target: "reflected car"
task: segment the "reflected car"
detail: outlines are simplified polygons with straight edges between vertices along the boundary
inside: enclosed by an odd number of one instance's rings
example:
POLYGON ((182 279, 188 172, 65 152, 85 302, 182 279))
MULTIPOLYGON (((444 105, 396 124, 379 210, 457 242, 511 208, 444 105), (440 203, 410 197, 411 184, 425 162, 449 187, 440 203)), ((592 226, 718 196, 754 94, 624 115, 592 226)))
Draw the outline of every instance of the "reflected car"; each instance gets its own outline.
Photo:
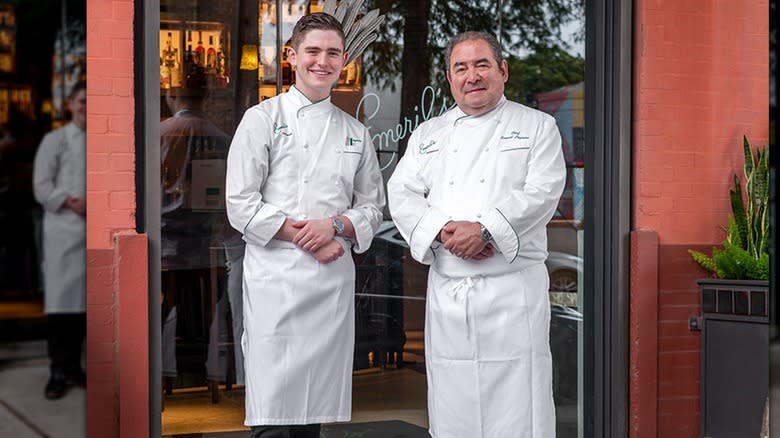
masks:
POLYGON ((581 257, 566 253, 554 251, 549 251, 548 257, 545 263, 549 273, 550 279, 549 291, 577 293, 578 289, 578 274, 581 269, 582 261, 581 257))

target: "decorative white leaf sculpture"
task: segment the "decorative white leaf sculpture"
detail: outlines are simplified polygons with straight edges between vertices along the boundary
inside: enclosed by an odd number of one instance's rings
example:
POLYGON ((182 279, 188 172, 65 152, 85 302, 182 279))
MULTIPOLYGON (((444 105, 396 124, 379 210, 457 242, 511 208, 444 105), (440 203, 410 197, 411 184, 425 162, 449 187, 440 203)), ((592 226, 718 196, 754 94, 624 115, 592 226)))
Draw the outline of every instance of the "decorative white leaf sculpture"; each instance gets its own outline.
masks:
POLYGON ((341 22, 345 36, 345 50, 348 54, 347 64, 360 56, 370 43, 378 38, 376 31, 384 19, 384 15, 380 15, 379 10, 375 9, 370 11, 356 21, 358 15, 363 6, 364 0, 342 0, 337 4, 337 0, 325 0, 323 12, 332 15, 341 22))

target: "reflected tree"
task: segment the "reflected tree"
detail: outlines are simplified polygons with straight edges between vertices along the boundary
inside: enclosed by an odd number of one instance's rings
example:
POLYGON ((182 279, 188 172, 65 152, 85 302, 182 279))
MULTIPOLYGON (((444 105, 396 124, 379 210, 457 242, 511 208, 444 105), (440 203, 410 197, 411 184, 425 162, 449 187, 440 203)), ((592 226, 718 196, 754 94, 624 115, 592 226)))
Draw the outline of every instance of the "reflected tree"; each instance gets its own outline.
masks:
POLYGON ((505 90, 505 95, 510 99, 528 106, 536 107, 535 93, 552 90, 568 85, 583 82, 585 74, 585 60, 580 56, 571 54, 558 46, 546 46, 538 45, 527 56, 520 58, 510 56, 508 61, 511 74, 505 90))
MULTIPOLYGON (((582 18, 584 14, 584 0, 372 0, 368 2, 368 9, 379 8, 386 17, 379 33, 380 37, 365 54, 366 64, 371 66, 366 73, 370 81, 385 89, 396 90, 400 74, 401 100, 400 120, 407 118, 414 120, 416 107, 425 87, 432 84, 446 89, 443 61, 443 52, 449 37, 461 32, 471 30, 486 30, 498 35, 507 53, 525 52, 538 47, 558 48, 564 51, 570 48, 563 35, 564 27, 573 23, 580 25, 574 32, 575 41, 584 39, 584 28, 582 18)), ((399 143, 399 156, 405 151, 405 139, 399 143)))

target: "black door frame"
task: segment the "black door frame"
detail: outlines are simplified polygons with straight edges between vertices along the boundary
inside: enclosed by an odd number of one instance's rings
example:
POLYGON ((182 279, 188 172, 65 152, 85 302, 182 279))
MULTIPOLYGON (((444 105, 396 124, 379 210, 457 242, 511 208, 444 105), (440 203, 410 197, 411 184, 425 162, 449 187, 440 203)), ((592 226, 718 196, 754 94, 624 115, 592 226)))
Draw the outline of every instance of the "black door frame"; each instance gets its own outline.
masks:
POLYGON ((585 164, 585 187, 584 288, 586 295, 584 306, 585 322, 584 333, 585 367, 583 416, 585 420, 585 437, 628 437, 629 302, 629 243, 631 196, 631 116, 632 68, 632 0, 586 0, 585 164))
MULTIPOLYGON (((585 437, 624 437, 628 434, 629 276, 629 246, 631 185, 632 0, 586 0, 585 160, 584 315, 583 413, 585 437)), ((135 0, 134 47, 136 160, 137 232, 147 234, 149 242, 149 381, 150 437, 161 437, 161 406, 160 273, 159 102, 158 63, 160 12, 160 0, 135 0)))

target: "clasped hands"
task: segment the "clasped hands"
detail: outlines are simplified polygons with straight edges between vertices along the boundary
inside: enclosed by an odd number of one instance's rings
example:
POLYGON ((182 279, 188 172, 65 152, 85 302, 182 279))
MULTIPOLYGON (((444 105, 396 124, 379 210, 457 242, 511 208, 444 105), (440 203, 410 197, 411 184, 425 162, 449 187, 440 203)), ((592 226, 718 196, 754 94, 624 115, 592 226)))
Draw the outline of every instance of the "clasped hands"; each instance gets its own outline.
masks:
POLYGON ((63 208, 66 208, 71 210, 82 217, 86 217, 86 203, 84 198, 68 196, 65 200, 62 205, 63 208))
POLYGON ((335 228, 334 230, 332 219, 328 218, 318 219, 296 221, 290 221, 290 224, 296 231, 291 241, 300 248, 308 252, 322 264, 326 264, 335 261, 345 253, 344 249, 340 242, 335 239, 335 228))
POLYGON ((461 221, 449 221, 441 230, 438 236, 444 247, 456 256, 465 260, 482 260, 490 257, 494 255, 494 249, 492 244, 484 241, 481 235, 481 225, 479 222, 461 221))

